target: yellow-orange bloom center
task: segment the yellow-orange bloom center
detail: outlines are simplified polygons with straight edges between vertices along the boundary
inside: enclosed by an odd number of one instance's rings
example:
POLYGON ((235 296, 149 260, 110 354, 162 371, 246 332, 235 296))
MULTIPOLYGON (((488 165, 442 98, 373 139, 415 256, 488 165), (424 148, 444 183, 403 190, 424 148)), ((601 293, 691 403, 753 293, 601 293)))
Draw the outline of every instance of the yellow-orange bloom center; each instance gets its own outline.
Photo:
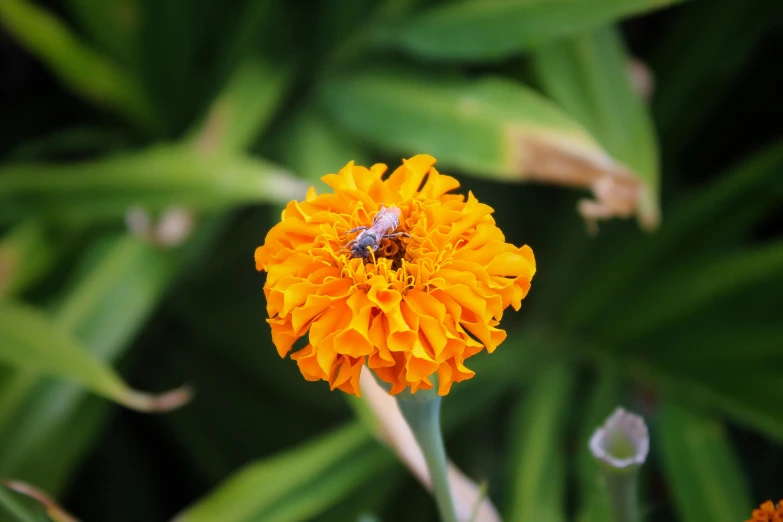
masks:
POLYGON ((474 198, 448 193, 460 186, 454 178, 437 173, 432 156, 420 155, 411 158, 384 180, 385 165, 377 164, 369 169, 350 163, 339 172, 322 178, 335 192, 317 195, 312 187, 303 202, 291 201, 282 214, 281 222, 270 230, 263 245, 255 251, 256 269, 268 272, 264 289, 274 345, 283 358, 296 341, 309 332, 307 345, 292 354, 306 380, 327 380, 331 386, 359 396, 360 367, 366 365, 397 394, 409 386, 412 392, 433 387, 432 375, 438 374, 438 394, 447 395, 452 383, 471 378, 475 374, 464 365, 465 360, 485 348, 491 353, 507 336, 498 326, 504 310, 510 305, 519 310, 536 269, 532 249, 508 244, 491 215, 492 209, 474 198), (399 209, 399 226, 381 233, 405 233, 378 241, 377 250, 365 259, 351 255, 349 243, 363 233, 357 227, 370 227, 382 207, 399 209))
POLYGON ((753 510, 752 514, 752 518, 747 520, 746 522, 783 522, 783 499, 776 504, 771 501, 766 501, 757 509, 753 510))

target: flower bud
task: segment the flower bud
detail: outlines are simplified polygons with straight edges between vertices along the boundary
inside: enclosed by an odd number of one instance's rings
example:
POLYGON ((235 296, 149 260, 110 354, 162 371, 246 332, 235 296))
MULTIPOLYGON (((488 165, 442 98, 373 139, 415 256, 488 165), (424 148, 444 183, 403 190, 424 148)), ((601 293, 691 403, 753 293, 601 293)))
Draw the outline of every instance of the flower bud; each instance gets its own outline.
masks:
POLYGON ((601 465, 606 491, 614 516, 614 522, 637 522, 641 521, 638 498, 637 472, 646 460, 649 449, 649 436, 647 427, 642 417, 628 412, 621 408, 617 408, 601 427, 596 430, 591 438, 589 445, 591 452, 601 465))
POLYGON ((642 417, 628 412, 622 408, 617 408, 601 427, 596 430, 590 440, 589 446, 594 457, 608 470, 623 473, 635 471, 643 465, 646 460, 649 449, 649 436, 647 427, 642 417))

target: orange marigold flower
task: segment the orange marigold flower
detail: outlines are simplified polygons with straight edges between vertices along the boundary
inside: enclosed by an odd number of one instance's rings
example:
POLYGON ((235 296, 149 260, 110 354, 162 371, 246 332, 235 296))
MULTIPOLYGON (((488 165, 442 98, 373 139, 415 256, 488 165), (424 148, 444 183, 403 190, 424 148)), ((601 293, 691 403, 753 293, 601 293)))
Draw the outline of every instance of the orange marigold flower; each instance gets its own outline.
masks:
POLYGON ((437 173, 432 156, 419 155, 407 160, 384 180, 385 164, 376 164, 369 169, 350 163, 338 172, 322 178, 335 192, 318 195, 311 186, 304 202, 291 201, 283 211, 281 221, 268 232, 264 245, 255 250, 256 269, 268 272, 264 288, 273 341, 281 357, 286 357, 296 340, 309 332, 308 345, 292 354, 306 380, 327 380, 330 386, 358 396, 360 369, 366 363, 395 395, 410 386, 410 392, 433 388, 433 375, 438 374, 438 393, 446 396, 452 385, 475 375, 463 363, 484 348, 491 353, 507 336, 498 326, 504 310, 510 305, 519 310, 536 269, 532 249, 508 244, 491 215, 493 210, 470 194, 466 197, 448 193, 460 185, 454 178, 437 173), (399 208, 399 227, 385 231, 403 233, 381 240, 378 250, 365 259, 353 256, 347 246, 358 234, 353 229, 370 226, 383 206, 399 208))
POLYGON ((753 510, 752 514, 752 518, 747 520, 746 522, 783 522, 783 500, 780 500, 777 505, 770 501, 765 502, 757 509, 753 510))

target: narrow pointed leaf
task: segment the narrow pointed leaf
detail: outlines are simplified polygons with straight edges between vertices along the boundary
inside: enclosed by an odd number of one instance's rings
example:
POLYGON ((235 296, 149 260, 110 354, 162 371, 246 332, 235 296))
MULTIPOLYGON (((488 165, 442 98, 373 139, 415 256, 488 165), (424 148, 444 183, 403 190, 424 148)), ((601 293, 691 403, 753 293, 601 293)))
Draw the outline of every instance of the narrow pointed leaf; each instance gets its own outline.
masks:
POLYGON ((3 486, 0 486, 0 515, 6 514, 10 516, 13 521, 20 522, 40 522, 33 514, 28 511, 26 507, 19 502, 10 491, 3 486))
POLYGON ((777 441, 783 441, 783 414, 777 406, 783 399, 783 387, 779 378, 779 371, 775 365, 761 366, 754 362, 743 364, 736 361, 713 361, 708 365, 703 363, 709 356, 709 352, 696 364, 683 363, 683 357, 676 353, 652 351, 643 355, 625 355, 621 352, 615 351, 604 355, 615 364, 620 364, 629 377, 656 387, 671 397, 677 397, 680 404, 709 411, 719 411, 737 424, 760 432, 777 441))
POLYGON ((323 96, 334 118, 355 135, 387 151, 404 154, 412 154, 426 151, 436 157, 443 168, 455 168, 478 175, 504 180, 530 179, 588 187, 597 177, 609 173, 625 179, 628 175, 597 143, 585 130, 551 102, 528 88, 507 80, 491 79, 468 81, 441 79, 436 80, 398 74, 365 73, 330 81, 324 89, 323 96))
POLYGON ((612 156, 629 167, 642 182, 644 192, 639 201, 638 211, 640 221, 645 228, 655 228, 659 220, 659 163, 657 142, 649 113, 640 95, 632 90, 628 73, 629 59, 617 29, 606 27, 537 48, 533 55, 534 70, 545 92, 573 117, 583 124, 612 156))
POLYGON ((44 9, 27 0, 4 0, 0 5, 0 24, 25 48, 42 61, 70 88, 88 100, 125 116, 145 128, 154 128, 155 119, 150 106, 136 80, 130 76, 109 59, 84 43, 63 23, 44 9))
POLYGON ((259 59, 248 59, 239 65, 218 97, 213 102, 203 122, 193 127, 190 133, 190 139, 202 153, 235 153, 247 150, 265 126, 278 107, 290 78, 290 72, 284 68, 267 63, 259 59))
POLYGON ((673 361, 678 360, 687 365, 698 365, 708 358, 711 362, 768 365, 783 361, 783 353, 780 349, 780 339, 783 339, 783 325, 767 321, 747 322, 741 319, 716 321, 713 311, 707 310, 703 319, 688 320, 687 328, 678 329, 673 336, 670 329, 648 336, 635 348, 638 352, 655 352, 656 357, 665 357, 673 361))
POLYGON ((80 125, 55 131, 20 144, 5 157, 7 163, 26 163, 62 158, 67 158, 97 154, 104 154, 128 148, 130 142, 130 138, 126 131, 105 127, 80 125))
POLYGON ((710 185, 683 195, 678 203, 671 207, 661 228, 650 238, 638 238, 621 245, 612 255, 603 260, 600 267, 578 293, 569 300, 564 319, 571 326, 587 325, 599 314, 607 315, 606 307, 615 306, 627 310, 620 296, 626 295, 629 282, 640 276, 646 281, 648 272, 666 261, 689 254, 691 259, 703 258, 706 247, 718 247, 723 250, 727 241, 736 241, 752 225, 779 205, 783 187, 780 174, 783 170, 783 142, 777 142, 729 169, 710 185))
POLYGON ((22 482, 9 480, 5 480, 1 482, 6 487, 22 495, 24 495, 37 501, 44 509, 49 518, 54 522, 78 522, 78 520, 69 514, 48 495, 42 491, 28 484, 22 482))
POLYGON ((6 303, 0 305, 0 358, 14 365, 79 382, 96 393, 120 403, 130 408, 142 411, 167 411, 178 407, 190 400, 190 391, 185 387, 160 395, 151 395, 134 390, 127 386, 115 372, 88 352, 63 329, 41 312, 23 304, 6 303))
POLYGON ((511 433, 516 458, 512 466, 512 503, 507 521, 516 522, 537 522, 543 520, 555 522, 564 522, 566 518, 564 509, 565 487, 565 457, 562 446, 564 421, 567 417, 569 397, 573 376, 569 370, 562 366, 552 366, 541 372, 516 414, 511 433))
POLYGON ((124 64, 134 65, 137 60, 139 31, 142 23, 144 14, 141 0, 68 0, 67 3, 70 11, 78 21, 83 30, 91 36, 93 40, 100 44, 103 50, 124 64))
POLYGON ((262 520, 270 522, 295 522, 312 519, 340 501, 350 500, 362 486, 365 486, 372 481, 389 485, 401 473, 390 453, 379 446, 365 449, 365 450, 342 461, 330 471, 327 478, 319 477, 307 483, 303 489, 294 491, 290 494, 283 496, 271 505, 262 520))
MULTIPOLYGON (((338 481, 332 486, 337 486, 347 480, 349 486, 355 487, 362 481, 356 477, 367 477, 378 471, 378 457, 373 451, 383 451, 376 444, 367 430, 359 424, 352 423, 297 448, 249 465, 231 477, 214 491, 176 517, 174 522, 210 522, 216 520, 227 522, 249 522, 255 520, 266 520, 269 513, 276 513, 274 520, 287 521, 302 520, 300 513, 313 513, 306 505, 315 499, 306 500, 312 486, 328 500, 333 501, 347 493, 346 488, 336 487, 330 488, 328 483, 333 480, 338 481), (377 465, 356 468, 345 476, 345 469, 339 469, 349 461, 355 463, 365 458, 377 465)), ((321 499, 321 506, 329 504, 321 499)))
MULTIPOLYGON (((222 230, 226 221, 225 217, 200 220, 192 238, 182 247, 164 250, 137 238, 124 235, 97 239, 86 251, 76 270, 85 276, 78 279, 55 305, 53 315, 60 326, 69 330, 94 355, 109 364, 120 362, 170 286, 179 275, 186 273, 191 262, 202 257, 204 251, 222 230)), ((36 372, 16 370, 5 380, 0 379, 0 475, 22 478, 57 496, 70 481, 74 472, 94 445, 111 413, 111 404, 71 382, 40 377, 36 372)))
POLYGON ((661 239, 669 250, 661 253, 665 254, 688 243, 695 251, 700 252, 706 244, 723 245, 728 241, 735 241, 766 216, 777 208, 783 195, 783 140, 778 139, 755 153, 731 166, 718 176, 714 183, 682 196, 675 212, 671 212, 667 217, 668 228, 661 231, 661 239))
POLYGON ((359 165, 368 165, 372 163, 366 152, 351 138, 337 131, 328 119, 314 107, 308 106, 296 115, 281 134, 280 139, 281 154, 285 165, 308 181, 321 184, 320 177, 328 173, 336 172, 352 159, 359 165))
POLYGON ((783 273, 783 240, 766 245, 755 247, 736 253, 730 253, 718 258, 711 258, 682 266, 658 278, 654 284, 646 285, 636 290, 633 306, 626 307, 622 313, 612 318, 613 328, 605 333, 605 337, 618 342, 624 342, 664 328, 710 304, 714 301, 729 296, 767 280, 771 280, 783 273))
POLYGON ((658 430, 660 456, 679 519, 683 522, 699 522, 705 520, 720 522, 733 522, 746 519, 752 507, 748 487, 744 480, 745 473, 742 469, 721 423, 712 417, 681 407, 669 402, 661 408, 658 430))
MULTIPOLYGON (((67 330, 94 356, 107 364, 114 364, 122 358, 176 275, 210 243, 220 229, 219 223, 203 222, 190 241, 180 249, 162 250, 151 244, 130 236, 107 237, 94 242, 77 265, 77 269, 84 277, 77 278, 54 308, 52 315, 59 328, 67 330)), ((33 483, 56 496, 71 476, 75 467, 94 441, 110 410, 108 403, 75 383, 56 379, 42 379, 37 371, 18 369, 0 383, 0 476, 11 476, 33 483)))
POLYGON ((0 239, 0 299, 17 294, 44 274, 54 262, 56 253, 42 223, 29 221, 18 225, 5 236, 0 239))
POLYGON ((482 60, 502 58, 527 48, 579 33, 624 17, 639 14, 679 2, 678 0, 463 0, 433 8, 390 30, 383 38, 420 56, 448 60, 482 60))
POLYGON ((249 157, 233 157, 206 155, 184 146, 160 146, 139 152, 120 155, 98 160, 72 164, 11 165, 0 168, 0 220, 15 220, 30 216, 55 217, 77 221, 87 219, 122 217, 129 208, 136 206, 152 211, 178 205, 191 209, 209 209, 244 203, 286 201, 303 196, 306 187, 280 167, 249 157))

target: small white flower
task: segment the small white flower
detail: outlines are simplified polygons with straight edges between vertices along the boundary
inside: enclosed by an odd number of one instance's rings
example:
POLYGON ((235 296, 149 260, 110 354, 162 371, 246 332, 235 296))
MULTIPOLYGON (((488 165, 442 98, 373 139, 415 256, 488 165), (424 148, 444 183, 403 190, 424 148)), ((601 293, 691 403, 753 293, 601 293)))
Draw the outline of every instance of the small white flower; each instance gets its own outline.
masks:
POLYGON ((191 212, 180 207, 169 207, 155 221, 143 207, 132 207, 125 213, 125 221, 129 232, 134 235, 165 248, 170 248, 178 246, 188 239, 194 226, 194 217, 191 212))
POLYGON ((628 412, 622 408, 617 408, 601 427, 596 430, 590 440, 589 446, 593 456, 609 469, 621 472, 629 472, 638 469, 646 460, 649 450, 649 438, 648 429, 642 417, 628 412))

